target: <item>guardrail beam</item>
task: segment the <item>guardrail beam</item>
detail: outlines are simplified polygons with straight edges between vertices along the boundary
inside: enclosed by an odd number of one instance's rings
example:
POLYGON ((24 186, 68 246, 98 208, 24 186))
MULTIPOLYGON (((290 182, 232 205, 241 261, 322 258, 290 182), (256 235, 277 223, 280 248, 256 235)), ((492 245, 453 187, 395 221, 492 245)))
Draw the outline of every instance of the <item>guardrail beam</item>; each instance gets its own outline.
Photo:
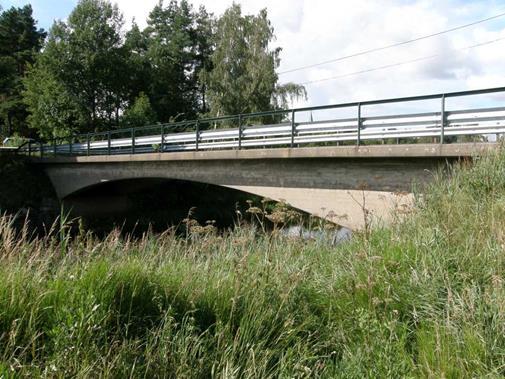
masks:
MULTIPOLYGON (((52 151, 54 155, 61 153, 91 155, 96 148, 102 154, 106 148, 107 155, 129 151, 133 154, 154 151, 156 143, 160 142, 160 151, 187 151, 191 150, 247 148, 253 147, 296 146, 311 144, 330 143, 356 143, 357 147, 369 140, 380 142, 389 139, 430 137, 439 138, 442 145, 447 136, 505 134, 505 107, 501 106, 473 109, 466 109, 446 111, 446 98, 505 92, 505 87, 472 91, 468 91, 348 103, 243 114, 172 123, 120 130, 69 136, 61 139, 52 138, 52 151), (440 108, 421 113, 374 115, 364 118, 362 107, 370 105, 399 103, 440 98, 440 108), (354 118, 330 118, 306 121, 301 121, 297 113, 329 110, 342 108, 354 108, 357 114, 354 118), (205 130, 201 130, 200 124, 228 120, 238 120, 238 137, 236 128, 205 130), (272 116, 274 122, 269 125, 253 125, 245 127, 244 118, 259 117, 272 116), (195 131, 189 130, 167 134, 165 128, 168 124, 169 127, 195 125, 195 131), (147 129, 154 129, 161 134, 148 134, 147 129), (116 136, 123 136, 112 139, 112 132, 116 136), (102 134, 102 140, 96 138, 102 134)), ((46 144, 38 143, 38 149, 28 144, 28 154, 37 151, 43 156, 46 144)), ((51 141, 47 145, 47 151, 51 152, 51 141)))

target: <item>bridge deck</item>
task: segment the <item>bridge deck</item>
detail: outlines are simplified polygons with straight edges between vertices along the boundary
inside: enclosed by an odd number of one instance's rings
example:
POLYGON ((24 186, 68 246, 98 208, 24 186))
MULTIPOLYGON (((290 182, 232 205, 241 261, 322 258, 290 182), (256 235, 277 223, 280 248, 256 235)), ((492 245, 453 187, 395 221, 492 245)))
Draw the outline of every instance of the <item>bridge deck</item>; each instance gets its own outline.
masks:
POLYGON ((429 144, 374 145, 289 148, 254 149, 244 150, 200 151, 183 152, 134 154, 112 155, 70 156, 51 156, 45 157, 40 160, 45 163, 68 163, 150 161, 173 161, 206 160, 274 159, 293 158, 424 158, 448 158, 469 157, 482 154, 498 147, 499 143, 480 142, 474 143, 429 144))

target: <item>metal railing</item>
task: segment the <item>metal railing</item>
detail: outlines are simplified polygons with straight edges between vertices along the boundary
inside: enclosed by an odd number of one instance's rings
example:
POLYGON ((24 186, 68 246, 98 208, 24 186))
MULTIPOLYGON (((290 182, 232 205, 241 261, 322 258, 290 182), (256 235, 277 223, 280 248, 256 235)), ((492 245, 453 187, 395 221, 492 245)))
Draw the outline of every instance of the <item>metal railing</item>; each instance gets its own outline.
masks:
POLYGON ((505 133, 505 107, 474 107, 446 111, 446 101, 450 98, 461 98, 478 95, 503 93, 505 102, 505 87, 487 89, 368 101, 262 112, 153 125, 127 129, 120 129, 97 133, 80 134, 52 140, 48 142, 31 142, 19 150, 30 155, 93 155, 132 154, 152 152, 194 151, 207 150, 240 149, 271 147, 289 147, 346 144, 360 145, 365 143, 384 142, 389 140, 415 142, 427 137, 431 137, 431 142, 444 143, 450 141, 451 137, 499 135, 505 133), (365 116, 364 111, 368 107, 386 104, 405 104, 409 102, 439 99, 440 103, 432 111, 426 112, 365 116), (304 113, 337 110, 343 108, 353 109, 354 117, 343 117, 323 116, 316 119, 300 120, 298 116, 304 113))

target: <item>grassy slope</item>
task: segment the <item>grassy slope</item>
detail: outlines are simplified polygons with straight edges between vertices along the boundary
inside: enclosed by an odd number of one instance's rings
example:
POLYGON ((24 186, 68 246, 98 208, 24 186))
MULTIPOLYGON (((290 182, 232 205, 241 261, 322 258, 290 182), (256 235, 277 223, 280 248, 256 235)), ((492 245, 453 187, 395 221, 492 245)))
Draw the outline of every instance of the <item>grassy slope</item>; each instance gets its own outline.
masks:
POLYGON ((322 242, 306 242, 271 236, 256 237, 246 228, 225 237, 207 237, 188 243, 172 236, 148 237, 138 242, 123 241, 113 233, 101 243, 89 237, 57 243, 51 238, 29 242, 10 237, 8 225, 0 226, 0 373, 56 377, 216 377, 434 377, 501 377, 505 376, 505 152, 481 160, 472 168, 455 171, 451 180, 440 181, 424 195, 417 211, 404 222, 387 229, 375 230, 369 237, 357 235, 353 242, 334 248, 322 242))

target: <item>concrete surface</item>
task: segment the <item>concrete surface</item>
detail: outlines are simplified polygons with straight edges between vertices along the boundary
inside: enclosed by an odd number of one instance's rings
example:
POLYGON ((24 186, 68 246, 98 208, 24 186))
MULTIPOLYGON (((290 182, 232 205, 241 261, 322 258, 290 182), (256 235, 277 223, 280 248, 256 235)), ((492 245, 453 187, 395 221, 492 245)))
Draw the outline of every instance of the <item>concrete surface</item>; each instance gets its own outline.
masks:
POLYGON ((496 148, 499 144, 486 142, 485 143, 421 144, 378 145, 309 147, 295 148, 280 148, 233 150, 176 152, 133 154, 85 156, 69 156, 45 157, 41 160, 47 163, 73 163, 110 162, 194 160, 271 159, 298 158, 397 158, 416 157, 420 158, 433 157, 442 157, 446 158, 467 157, 481 154, 496 148))
POLYGON ((352 229, 360 229, 365 225, 364 209, 368 211, 375 222, 391 222, 393 210, 402 209, 401 213, 411 205, 413 197, 411 193, 414 186, 422 187, 432 180, 436 172, 451 162, 481 154, 498 146, 491 143, 470 143, 466 144, 443 144, 388 145, 294 148, 190 152, 78 157, 57 157, 38 160, 45 168, 60 198, 105 182, 128 179, 163 178, 200 182, 224 186, 278 200, 284 200, 294 207, 325 218, 352 229))

